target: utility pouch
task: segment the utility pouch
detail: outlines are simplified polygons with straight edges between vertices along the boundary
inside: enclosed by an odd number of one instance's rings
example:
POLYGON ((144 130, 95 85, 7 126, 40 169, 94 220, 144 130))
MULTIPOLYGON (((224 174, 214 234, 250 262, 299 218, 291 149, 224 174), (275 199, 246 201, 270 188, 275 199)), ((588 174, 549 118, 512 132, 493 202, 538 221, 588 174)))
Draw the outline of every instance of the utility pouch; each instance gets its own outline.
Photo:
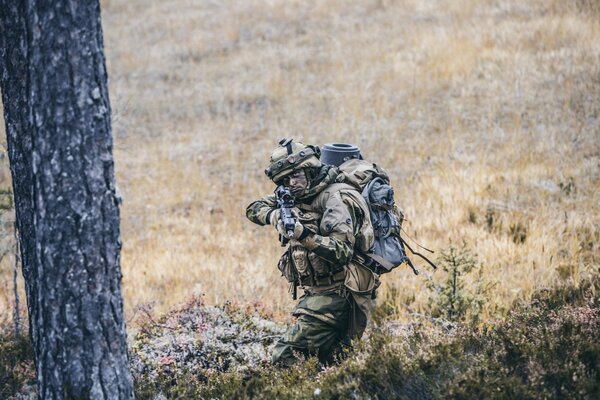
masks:
POLYGON ((278 263, 278 268, 281 273, 286 279, 289 282, 295 282, 298 280, 295 268, 291 260, 290 249, 288 249, 281 257, 278 263))
POLYGON ((294 271, 295 276, 302 278, 308 277, 312 276, 312 269, 308 259, 308 250, 300 246, 290 246, 289 255, 290 253, 290 261, 291 267, 294 271))
POLYGON ((378 275, 376 274, 370 269, 363 265, 354 258, 346 267, 346 275, 344 285, 351 293, 359 295, 372 295, 379 286, 380 282, 378 275))
POLYGON ((377 274, 373 273, 370 269, 353 259, 346 267, 346 275, 344 283, 346 289, 353 299, 353 305, 350 317, 349 326, 349 333, 352 338, 360 338, 366 328, 369 317, 372 312, 374 304, 373 300, 376 290, 380 284, 379 278, 377 274))
POLYGON ((307 255, 312 268, 317 278, 321 278, 321 277, 330 275, 330 273, 334 273, 342 270, 344 268, 340 266, 337 268, 330 262, 320 257, 310 250, 307 255))

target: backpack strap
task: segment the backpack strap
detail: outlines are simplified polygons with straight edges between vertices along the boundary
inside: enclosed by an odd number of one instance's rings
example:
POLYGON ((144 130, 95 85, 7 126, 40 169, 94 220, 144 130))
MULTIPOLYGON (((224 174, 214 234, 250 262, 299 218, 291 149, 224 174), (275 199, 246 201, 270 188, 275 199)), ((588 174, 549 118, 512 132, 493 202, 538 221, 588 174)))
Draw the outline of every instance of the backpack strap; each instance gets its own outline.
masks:
POLYGON ((374 183, 378 178, 374 178, 365 186, 361 194, 363 198, 364 198, 370 212, 371 214, 372 212, 371 202, 370 199, 369 192, 372 187, 374 183))
POLYGON ((404 239, 400 238, 401 241, 403 245, 405 245, 413 254, 418 256, 424 260, 435 269, 437 269, 437 267, 435 264, 422 254, 413 250, 404 239))
POLYGON ((369 253, 365 255, 374 261, 382 267, 386 269, 388 271, 390 271, 396 266, 382 257, 374 253, 369 253))
MULTIPOLYGON (((374 212, 372 206, 370 196, 369 194, 374 184, 377 183, 389 185, 390 184, 380 177, 375 177, 367 184, 361 194, 365 201, 369 210, 370 215, 373 216, 374 212)), ((391 235, 392 231, 392 227, 396 221, 394 217, 388 210, 382 213, 387 220, 389 229, 384 236, 380 236, 380 239, 385 239, 391 235)), ((374 227, 373 226, 374 230, 379 228, 374 227)))

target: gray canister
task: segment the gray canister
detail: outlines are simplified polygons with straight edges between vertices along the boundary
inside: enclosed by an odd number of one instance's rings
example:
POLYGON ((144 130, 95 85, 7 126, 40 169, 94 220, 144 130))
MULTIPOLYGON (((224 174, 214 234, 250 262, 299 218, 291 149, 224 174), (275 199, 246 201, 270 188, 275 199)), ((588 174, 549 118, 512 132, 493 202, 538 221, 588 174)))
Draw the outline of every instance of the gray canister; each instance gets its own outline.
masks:
POLYGON ((345 162, 351 159, 363 159, 363 158, 358 147, 352 144, 340 143, 330 143, 325 145, 321 150, 320 161, 324 164, 339 166, 345 162))

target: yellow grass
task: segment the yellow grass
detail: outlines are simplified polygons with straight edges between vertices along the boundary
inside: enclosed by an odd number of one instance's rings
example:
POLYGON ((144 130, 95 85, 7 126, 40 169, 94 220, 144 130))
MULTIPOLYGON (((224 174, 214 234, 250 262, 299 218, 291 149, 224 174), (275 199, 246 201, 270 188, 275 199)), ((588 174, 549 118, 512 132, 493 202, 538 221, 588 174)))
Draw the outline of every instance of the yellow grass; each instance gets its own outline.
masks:
MULTIPOLYGON (((244 303, 264 302, 282 318, 293 303, 275 266, 281 250, 272 229, 255 226, 244 218, 245 205, 274 189, 262 172, 278 138, 288 136, 317 144, 338 141, 358 143, 366 157, 388 168, 397 189, 397 199, 408 216, 407 232, 425 245, 438 250, 464 242, 473 249, 484 266, 483 280, 496 283, 483 312, 486 317, 539 288, 598 272, 600 227, 600 11, 595 2, 555 0, 323 1, 255 0, 215 2, 183 0, 160 2, 104 0, 103 21, 113 109, 117 182, 122 195, 123 285, 128 316, 133 317, 137 306, 150 303, 161 312, 194 293, 203 293, 210 305, 232 300, 244 303), (525 242, 515 243, 511 229, 525 229, 525 242)), ((398 289, 397 305, 421 312, 429 300, 424 276, 415 277, 407 268, 383 277, 382 298, 390 288, 398 289)), ((7 316, 11 306, 12 261, 8 257, 1 263, 0 312, 7 316)), ((0 185, 9 186, 7 163, 3 160, 0 185)), ((10 234, 10 214, 1 216, 10 234)))

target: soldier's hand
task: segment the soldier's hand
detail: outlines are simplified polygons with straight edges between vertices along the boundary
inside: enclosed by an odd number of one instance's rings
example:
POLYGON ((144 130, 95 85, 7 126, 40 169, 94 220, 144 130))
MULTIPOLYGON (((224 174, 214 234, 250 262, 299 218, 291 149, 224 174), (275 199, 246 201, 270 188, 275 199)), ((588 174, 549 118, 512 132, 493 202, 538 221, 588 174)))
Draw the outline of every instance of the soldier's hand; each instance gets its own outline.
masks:
POLYGON ((281 220, 277 220, 276 222, 276 226, 275 226, 277 230, 280 235, 287 239, 289 239, 287 234, 283 223, 281 220))
POLYGON ((286 231, 283 225, 284 224, 280 222, 278 225, 278 230, 281 235, 288 239, 294 239, 299 240, 305 236, 306 229, 300 222, 296 222, 294 228, 293 233, 292 231, 291 235, 286 231))
MULTIPOLYGON (((268 221, 271 225, 277 229, 278 229, 278 225, 281 221, 281 210, 277 208, 272 210, 269 215, 269 221, 268 221)), ((291 211, 293 217, 297 220, 299 216, 299 211, 295 208, 294 207, 291 211)))
POLYGON ((278 229, 278 225, 280 221, 281 210, 279 209, 274 209, 269 215, 269 223, 276 229, 278 229))

